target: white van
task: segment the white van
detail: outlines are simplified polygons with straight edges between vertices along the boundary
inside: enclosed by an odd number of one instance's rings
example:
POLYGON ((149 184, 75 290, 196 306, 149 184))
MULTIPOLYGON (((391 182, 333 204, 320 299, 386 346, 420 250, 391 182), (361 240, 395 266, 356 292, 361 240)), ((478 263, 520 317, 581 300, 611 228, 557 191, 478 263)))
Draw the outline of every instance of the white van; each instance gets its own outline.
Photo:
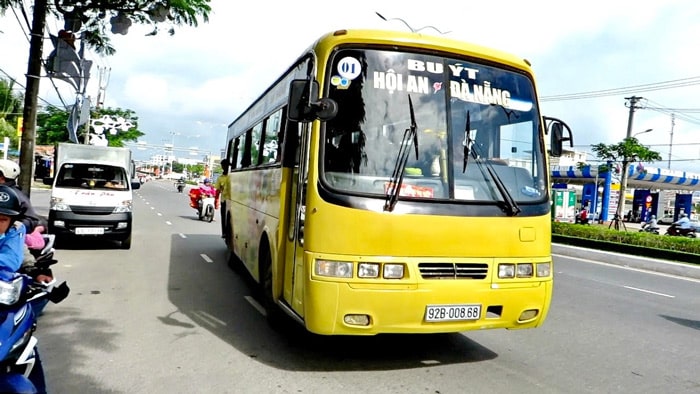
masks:
POLYGON ((48 233, 57 235, 57 239, 69 237, 74 238, 98 237, 120 241, 123 249, 131 248, 132 222, 132 189, 140 188, 140 182, 132 179, 131 153, 128 148, 105 147, 67 143, 57 145, 55 157, 55 177, 45 178, 43 183, 52 185, 48 225, 48 233))

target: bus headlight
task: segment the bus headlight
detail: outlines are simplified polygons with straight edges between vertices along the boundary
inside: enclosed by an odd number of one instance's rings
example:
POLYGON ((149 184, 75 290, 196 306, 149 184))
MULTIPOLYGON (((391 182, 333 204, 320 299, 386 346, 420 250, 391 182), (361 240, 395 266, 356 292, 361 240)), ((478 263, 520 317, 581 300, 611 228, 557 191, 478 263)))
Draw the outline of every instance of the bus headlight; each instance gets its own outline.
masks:
POLYGON ((384 264, 383 274, 384 278, 389 279, 400 279, 404 277, 404 264, 384 264))
POLYGON ((537 271, 536 273, 537 277, 547 277, 551 275, 551 264, 549 263, 538 263, 536 266, 537 271))
POLYGON ((321 276, 331 277, 348 278, 352 278, 352 274, 353 262, 347 262, 324 260, 316 260, 315 265, 315 274, 321 276))
POLYGON ((378 278, 379 274, 380 264, 376 263, 360 263, 358 267, 358 278, 378 278))
POLYGON ((532 277, 533 275, 533 265, 530 263, 525 263, 523 264, 517 264, 517 277, 520 278, 525 278, 532 277))
POLYGON ((515 264, 499 264, 498 267, 498 276, 500 279, 509 278, 514 278, 515 276, 515 264))

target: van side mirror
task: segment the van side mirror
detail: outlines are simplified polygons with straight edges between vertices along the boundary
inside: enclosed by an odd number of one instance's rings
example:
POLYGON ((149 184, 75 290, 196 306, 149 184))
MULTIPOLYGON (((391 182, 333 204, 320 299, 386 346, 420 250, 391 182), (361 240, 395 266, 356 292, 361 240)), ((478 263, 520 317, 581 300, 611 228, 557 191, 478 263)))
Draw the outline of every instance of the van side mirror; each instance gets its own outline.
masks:
POLYGON ((560 157, 563 151, 563 141, 569 141, 570 148, 573 148, 573 136, 568 125, 559 119, 543 116, 543 121, 545 128, 545 132, 550 135, 550 144, 551 146, 550 155, 554 157, 560 157), (565 129, 568 136, 565 136, 565 129))
POLYGON ((335 117, 338 111, 337 104, 334 100, 326 98, 318 99, 319 86, 317 81, 313 80, 293 80, 290 84, 290 89, 288 103, 288 118, 293 121, 302 122, 310 122, 316 119, 326 121, 335 117))

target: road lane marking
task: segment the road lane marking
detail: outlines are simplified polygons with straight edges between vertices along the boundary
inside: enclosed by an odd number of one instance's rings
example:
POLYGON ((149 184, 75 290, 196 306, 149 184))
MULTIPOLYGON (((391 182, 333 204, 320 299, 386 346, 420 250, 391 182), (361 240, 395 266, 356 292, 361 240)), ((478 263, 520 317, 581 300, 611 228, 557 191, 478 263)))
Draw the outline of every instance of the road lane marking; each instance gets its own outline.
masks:
POLYGON ((213 261, 210 257, 205 254, 200 254, 200 255, 204 261, 205 260, 208 263, 213 263, 213 261))
POLYGON ((577 260, 589 263, 596 264, 619 269, 628 270, 670 278, 688 281, 698 283, 700 283, 700 279, 693 278, 670 274, 650 270, 646 270, 632 267, 609 263, 602 262, 573 256, 569 256, 560 254, 551 254, 554 256, 568 259, 577 260))
POLYGON ((267 315, 265 308, 256 301, 253 297, 249 296, 244 296, 245 299, 260 313, 264 316, 268 316, 267 315))
POLYGON ((162 213, 158 212, 157 214, 158 216, 162 216, 162 213))
POLYGON ((628 286, 621 286, 628 289, 642 292, 655 295, 671 298, 675 298, 675 296, 662 293, 649 290, 628 286))
POLYGON ((150 207, 152 211, 153 210, 156 208, 152 206, 150 207))
POLYGON ((182 238, 185 239, 188 237, 182 233, 177 234, 182 238))
POLYGON ((164 222, 168 225, 172 225, 173 224, 169 221, 164 222))

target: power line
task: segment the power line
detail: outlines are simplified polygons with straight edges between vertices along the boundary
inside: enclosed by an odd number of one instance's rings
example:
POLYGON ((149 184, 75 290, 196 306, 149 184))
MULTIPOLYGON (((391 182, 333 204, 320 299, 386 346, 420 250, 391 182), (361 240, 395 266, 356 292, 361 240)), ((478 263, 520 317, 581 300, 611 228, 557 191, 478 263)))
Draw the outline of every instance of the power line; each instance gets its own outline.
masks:
POLYGON ((540 97, 540 101, 559 101, 583 99, 594 98, 644 92, 689 86, 700 85, 700 76, 653 83, 625 87, 583 92, 545 96, 540 97))

